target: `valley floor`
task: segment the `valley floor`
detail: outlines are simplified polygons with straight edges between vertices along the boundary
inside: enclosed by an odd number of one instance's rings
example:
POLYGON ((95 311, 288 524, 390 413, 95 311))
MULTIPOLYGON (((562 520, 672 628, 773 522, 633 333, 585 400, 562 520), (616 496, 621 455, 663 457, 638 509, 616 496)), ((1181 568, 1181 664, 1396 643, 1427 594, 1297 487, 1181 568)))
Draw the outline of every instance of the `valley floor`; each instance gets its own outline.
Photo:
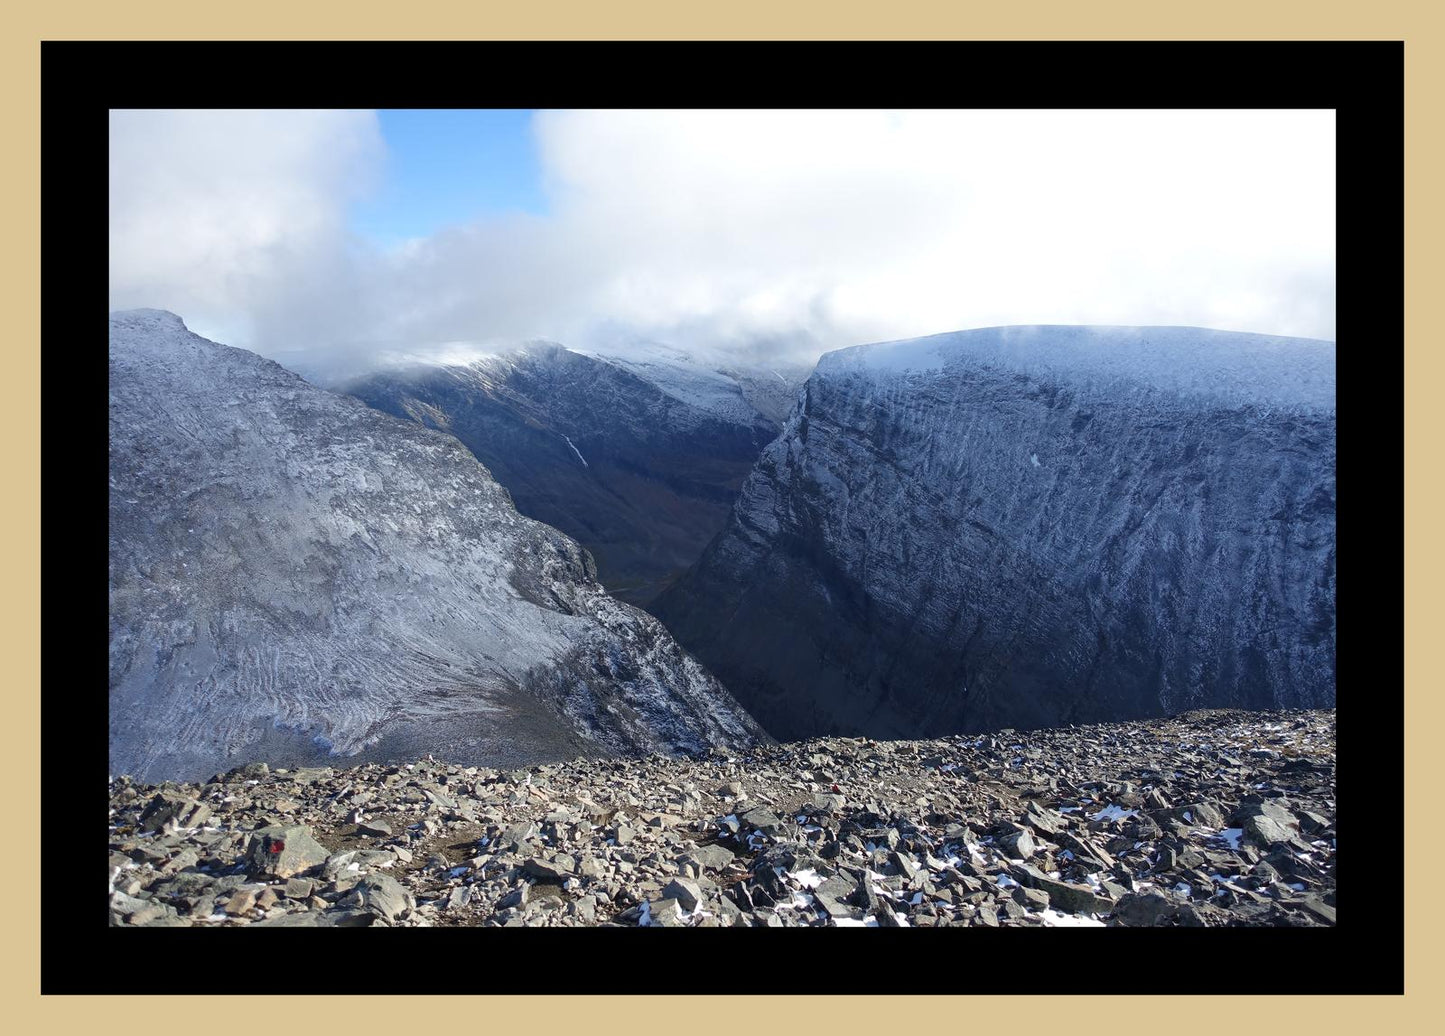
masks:
POLYGON ((110 784, 110 911, 113 925, 559 926, 568 925, 748 926, 1331 925, 1335 922, 1335 712, 1206 711, 1165 720, 900 742, 829 738, 695 758, 580 760, 508 772, 434 762, 285 771, 250 765, 204 784, 139 785, 122 776, 110 784))

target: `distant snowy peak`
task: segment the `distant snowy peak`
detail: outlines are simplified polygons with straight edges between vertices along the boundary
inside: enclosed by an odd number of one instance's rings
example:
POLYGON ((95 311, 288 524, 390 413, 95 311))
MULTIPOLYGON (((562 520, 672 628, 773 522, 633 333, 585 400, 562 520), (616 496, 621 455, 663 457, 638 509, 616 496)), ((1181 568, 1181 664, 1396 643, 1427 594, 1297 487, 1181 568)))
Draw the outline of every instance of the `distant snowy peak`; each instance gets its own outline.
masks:
POLYGON ((574 350, 644 380, 669 397, 718 419, 747 426, 760 416, 775 426, 780 424, 813 366, 786 360, 767 362, 741 359, 722 350, 683 349, 653 341, 639 341, 598 349, 574 350))
POLYGON ((979 367, 1001 367, 1060 381, 1078 389, 1116 397, 1133 393, 1165 394, 1241 406, 1251 405, 1333 412, 1336 400, 1334 341, 1173 326, 1111 326, 1021 325, 975 329, 853 347, 825 354, 818 363, 819 375, 866 374, 888 377, 979 367))
MULTIPOLYGON (((571 367, 579 373, 587 372, 591 363, 593 373, 607 371, 636 379, 693 414, 695 420, 715 420, 747 428, 762 421, 777 428, 809 370, 795 364, 779 365, 777 370, 711 362, 682 350, 653 343, 621 353, 576 349, 551 341, 537 340, 488 356, 479 356, 463 365, 443 365, 454 371, 460 366, 490 385, 499 385, 516 372, 546 368, 561 370, 571 367)), ((671 420, 676 421, 682 412, 674 409, 671 420)))
POLYGON ((124 331, 152 331, 160 329, 184 332, 188 330, 182 318, 170 311, 145 308, 112 312, 109 320, 113 328, 124 331))
POLYGON ((633 374, 655 386, 666 395, 720 419, 737 424, 749 424, 757 418, 757 411, 749 404, 738 381, 734 378, 683 359, 658 359, 636 360, 618 356, 600 355, 598 359, 633 374))

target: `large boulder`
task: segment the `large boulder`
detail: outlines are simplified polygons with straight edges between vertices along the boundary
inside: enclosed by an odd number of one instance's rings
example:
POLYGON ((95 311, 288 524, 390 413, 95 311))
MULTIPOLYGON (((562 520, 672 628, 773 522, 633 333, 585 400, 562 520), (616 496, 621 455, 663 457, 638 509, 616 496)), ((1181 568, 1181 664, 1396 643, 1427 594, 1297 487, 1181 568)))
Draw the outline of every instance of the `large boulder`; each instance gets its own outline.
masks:
POLYGON ((251 874, 279 878, 290 878, 324 865, 331 851, 316 841, 310 828, 304 825, 286 827, 270 827, 253 833, 246 859, 247 869, 251 874))

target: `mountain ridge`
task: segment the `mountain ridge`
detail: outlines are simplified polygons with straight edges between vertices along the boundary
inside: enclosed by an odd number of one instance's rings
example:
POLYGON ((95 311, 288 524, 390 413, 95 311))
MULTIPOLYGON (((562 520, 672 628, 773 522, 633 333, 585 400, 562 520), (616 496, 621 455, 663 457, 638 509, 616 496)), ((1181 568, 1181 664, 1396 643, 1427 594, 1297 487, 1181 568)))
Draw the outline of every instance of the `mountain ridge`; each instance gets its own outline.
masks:
POLYGON ((478 762, 522 762, 621 751, 687 751, 764 736, 721 686, 649 616, 609 597, 597 583, 592 558, 565 535, 517 514, 509 494, 453 436, 378 413, 358 401, 317 388, 268 359, 192 335, 175 314, 146 310, 112 313, 110 351, 110 666, 111 766, 137 776, 194 774, 258 757, 313 762, 335 754, 376 759, 438 749, 478 762))
POLYGON ((751 465, 781 425, 763 411, 776 412, 791 385, 781 374, 740 371, 727 374, 668 356, 637 359, 595 356, 552 343, 536 343, 464 365, 416 365, 379 371, 337 386, 376 409, 454 433, 512 494, 520 511, 572 535, 594 555, 603 584, 618 598, 643 607, 694 561, 722 524, 751 465))

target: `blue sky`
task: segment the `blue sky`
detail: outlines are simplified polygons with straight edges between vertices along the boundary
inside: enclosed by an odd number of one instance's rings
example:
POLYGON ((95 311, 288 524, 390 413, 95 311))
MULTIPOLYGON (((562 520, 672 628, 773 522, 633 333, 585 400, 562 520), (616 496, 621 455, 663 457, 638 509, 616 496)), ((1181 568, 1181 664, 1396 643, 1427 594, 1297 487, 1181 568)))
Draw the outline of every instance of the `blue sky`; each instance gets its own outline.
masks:
POLYGON ((378 110, 377 115, 386 154, 379 185, 372 196, 353 203, 349 213, 349 225, 356 232, 385 247, 411 239, 426 237, 448 226, 517 211, 544 216, 547 211, 535 141, 531 132, 531 110, 443 110, 378 110))

